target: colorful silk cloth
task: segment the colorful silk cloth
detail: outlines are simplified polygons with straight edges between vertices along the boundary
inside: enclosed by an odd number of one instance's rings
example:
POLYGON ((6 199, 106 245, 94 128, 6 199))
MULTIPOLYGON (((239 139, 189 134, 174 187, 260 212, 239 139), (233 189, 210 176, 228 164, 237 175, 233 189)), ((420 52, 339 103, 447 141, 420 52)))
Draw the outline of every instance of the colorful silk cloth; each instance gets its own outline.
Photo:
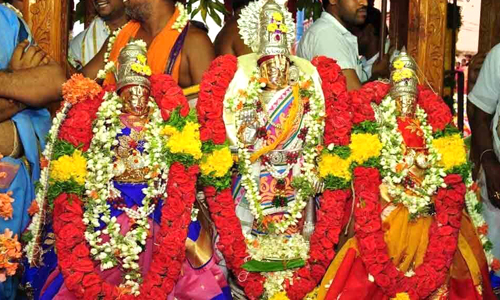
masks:
MULTIPOLYGON (((269 140, 266 144, 271 144, 281 133, 284 124, 289 115, 291 107, 295 99, 291 86, 275 93, 269 100, 264 100, 263 103, 270 119, 266 127, 269 140)), ((253 177, 259 184, 260 193, 262 197, 261 204, 264 209, 265 221, 270 221, 274 219, 280 219, 287 214, 286 207, 275 207, 272 202, 276 191, 276 182, 259 158, 252 166, 253 177)), ((233 182, 232 191, 236 206, 236 213, 241 222, 243 234, 266 234, 265 230, 259 230, 249 207, 249 203, 245 196, 245 190, 241 185, 241 176, 236 176, 233 182)), ((237 95, 238 91, 246 89, 256 67, 257 67, 257 54, 249 54, 238 57, 238 69, 226 93, 226 100, 232 95, 237 95)), ((300 150, 298 135, 303 125, 303 113, 299 110, 297 119, 289 133, 277 146, 274 150, 283 151, 289 151, 300 150)), ((320 80, 316 70, 309 62, 294 56, 290 56, 291 61, 304 73, 311 76, 318 94, 322 94, 320 80)), ((227 132, 227 137, 232 145, 237 145, 238 137, 238 129, 235 124, 233 112, 225 108, 223 117, 227 132)), ((290 185, 294 175, 300 174, 300 159, 285 179, 286 184, 285 195, 290 204, 295 200, 295 191, 290 185)), ((287 171, 285 164, 275 166, 277 172, 281 174, 287 171)), ((286 233, 292 233, 300 231, 301 224, 292 228, 286 233)), ((262 142, 257 142, 253 150, 257 151, 263 147, 262 142)))
MULTIPOLYGON (((189 227, 186 243, 186 258, 183 263, 181 274, 173 290, 167 300, 207 300, 214 299, 221 300, 232 299, 230 291, 224 272, 218 265, 220 259, 214 250, 211 236, 200 221, 192 221, 189 227)), ((149 217, 149 223, 152 229, 152 235, 148 237, 144 251, 140 254, 139 263, 144 277, 148 273, 153 255, 153 248, 160 229, 162 201, 155 208, 154 212, 149 217)), ((62 274, 58 268, 50 275, 44 288, 40 299, 44 300, 55 299, 68 300, 77 298, 65 286, 62 274)), ((145 196, 142 191, 148 186, 144 183, 130 183, 114 182, 114 186, 121 194, 123 204, 129 208, 136 208, 141 206, 145 196)), ((119 286, 123 280, 123 273, 119 266, 105 271, 100 271, 100 266, 96 266, 95 273, 112 285, 119 286)), ((116 217, 121 228, 121 234, 125 235, 129 230, 132 223, 124 211, 110 205, 111 217, 116 217)), ((142 136, 136 132, 141 128, 133 129, 125 127, 117 137, 122 147, 121 140, 125 140, 128 146, 131 136, 142 136)), ((144 151, 144 140, 139 140, 132 144, 139 145, 132 150, 144 151)), ((109 235, 102 236, 104 242, 109 241, 109 235)), ((128 150, 123 148, 118 152, 128 150)), ((103 223, 100 229, 105 228, 103 223)))
MULTIPOLYGON (((29 223, 30 218, 27 212, 35 195, 34 183, 38 180, 40 175, 39 156, 39 149, 43 150, 45 146, 45 137, 50 128, 51 120, 49 112, 45 109, 26 109, 11 118, 16 127, 23 149, 24 157, 18 159, 10 157, 5 157, 1 160, 2 172, 8 172, 7 176, 10 180, 6 183, 2 182, 0 189, 0 193, 12 192, 13 204, 12 202, 13 212, 12 218, 8 220, 0 219, 0 233, 4 233, 5 229, 12 231, 19 238, 29 223)), ((31 40, 30 32, 25 22, 17 16, 15 12, 0 4, 0 70, 7 68, 14 50, 18 43, 26 39, 31 40)), ((6 281, 0 284, 0 300, 15 299, 19 281, 18 277, 9 277, 6 281)))

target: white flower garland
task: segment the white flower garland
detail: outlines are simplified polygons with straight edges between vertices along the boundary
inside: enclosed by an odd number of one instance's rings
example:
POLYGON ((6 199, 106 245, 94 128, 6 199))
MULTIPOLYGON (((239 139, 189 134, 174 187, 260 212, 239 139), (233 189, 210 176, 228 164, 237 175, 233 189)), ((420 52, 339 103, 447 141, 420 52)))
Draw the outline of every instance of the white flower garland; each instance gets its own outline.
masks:
POLYGON ((436 192, 439 187, 445 187, 444 178, 446 175, 442 167, 437 166, 441 158, 437 150, 433 146, 433 142, 432 128, 427 122, 427 116, 424 110, 417 106, 416 115, 423 133, 428 153, 427 157, 428 163, 431 167, 425 171, 424 179, 419 187, 410 189, 414 195, 407 194, 405 187, 401 186, 404 180, 408 175, 408 169, 404 168, 400 172, 397 169, 398 164, 405 161, 404 152, 404 143, 402 135, 398 128, 397 120, 396 103, 389 95, 382 102, 380 106, 380 113, 383 115, 377 117, 383 122, 379 134, 383 147, 381 153, 381 162, 382 169, 388 173, 383 179, 383 183, 387 185, 389 193, 396 203, 401 203, 406 206, 412 216, 417 216, 421 214, 426 213, 431 203, 431 198, 436 192))
POLYGON ((284 270, 286 271, 270 272, 260 272, 265 277, 265 281, 263 285, 265 291, 263 299, 269 299, 276 295, 285 291, 284 286, 285 280, 289 279, 291 284, 293 284, 293 270, 284 270))
POLYGON ((478 207, 482 207, 480 202, 478 198, 478 194, 476 192, 473 188, 474 182, 471 175, 465 180, 467 191, 465 197, 465 202, 467 210, 472 221, 476 229, 479 238, 483 246, 488 265, 489 267, 493 263, 494 256, 492 253, 492 244, 486 234, 480 233, 477 229, 487 225, 486 221, 485 221, 480 208, 478 207))
POLYGON ((252 259, 260 261, 267 260, 288 260, 301 259, 305 261, 308 259, 309 247, 309 242, 300 234, 292 234, 291 236, 275 235, 256 235, 258 236, 248 235, 246 238, 247 249, 252 259))
POLYGON ((66 101, 63 105, 62 108, 56 115, 52 122, 52 125, 47 137, 47 143, 42 155, 48 163, 47 167, 41 169, 40 179, 41 187, 39 191, 37 191, 34 201, 36 201, 40 210, 32 216, 32 220, 27 229, 32 233, 33 237, 27 244, 24 249, 26 253, 28 261, 31 265, 34 261, 35 255, 39 255, 39 253, 34 253, 36 242, 37 244, 37 238, 43 229, 42 226, 42 215, 49 186, 50 164, 52 157, 54 144, 57 139, 60 127, 64 121, 69 111, 72 106, 71 103, 66 101))
MULTIPOLYGON (((310 111, 304 115, 304 119, 303 128, 308 128, 308 132, 306 136, 302 155, 304 159, 300 169, 301 173, 298 177, 304 178, 310 188, 300 188, 296 191, 295 200, 292 205, 289 204, 286 209, 288 213, 282 221, 274 224, 276 233, 285 232, 288 227, 297 223, 302 216, 302 212, 306 205, 308 197, 312 196, 310 192, 319 178, 316 172, 316 158, 318 154, 317 146, 321 144, 321 137, 323 136, 325 109, 324 102, 315 92, 314 84, 311 84, 307 90, 313 95, 310 99, 310 111)), ((241 182, 246 192, 245 196, 249 202, 249 206, 252 213, 255 218, 260 221, 264 218, 265 214, 261 205, 261 198, 258 184, 253 177, 252 169, 252 165, 250 161, 251 153, 240 140, 238 143, 238 154, 241 170, 242 177, 241 182)), ((252 74, 253 79, 249 84, 246 90, 247 96, 240 96, 233 99, 229 99, 226 104, 226 108, 231 110, 235 115, 235 124, 240 124, 240 117, 241 111, 238 107, 241 102, 244 107, 255 107, 261 93, 261 84, 259 83, 260 73, 257 67, 252 74)), ((299 86, 303 86, 302 83, 313 80, 301 72, 300 77, 299 86)), ((265 118, 264 113, 260 113, 260 118, 265 118)), ((297 162, 300 163, 300 157, 297 162)))
POLYGON ((178 31, 179 32, 181 32, 189 21, 190 20, 189 15, 186 9, 182 3, 181 2, 177 2, 175 6, 179 11, 179 15, 175 22, 174 23, 171 28, 178 31))
POLYGON ((121 286, 131 288, 134 294, 139 292, 141 275, 138 262, 142 248, 146 243, 149 230, 148 216, 154 211, 155 205, 150 202, 155 197, 164 195, 166 188, 166 181, 168 174, 168 166, 165 155, 160 155, 164 149, 164 141, 161 137, 161 116, 160 111, 154 101, 149 101, 149 107, 153 109, 152 121, 145 126, 145 138, 148 142, 144 145, 144 152, 148 154, 145 165, 152 166, 147 177, 149 186, 142 191, 145 195, 143 205, 135 210, 123 209, 131 219, 135 221, 136 227, 128 231, 124 237, 120 232, 120 225, 115 217, 110 217, 110 207, 107 200, 120 195, 113 185, 113 158, 115 154, 112 148, 118 144, 116 137, 121 131, 119 115, 121 114, 122 100, 116 93, 107 93, 99 109, 93 130, 94 136, 87 154, 88 158, 87 164, 88 174, 85 186, 87 197, 83 221, 87 227, 85 237, 90 246, 93 258, 100 261, 102 270, 113 268, 122 260, 122 267, 126 270, 125 281, 121 286), (103 243, 101 234, 109 235, 110 241, 103 243), (100 226, 101 222, 105 224, 103 231, 95 230, 100 226))

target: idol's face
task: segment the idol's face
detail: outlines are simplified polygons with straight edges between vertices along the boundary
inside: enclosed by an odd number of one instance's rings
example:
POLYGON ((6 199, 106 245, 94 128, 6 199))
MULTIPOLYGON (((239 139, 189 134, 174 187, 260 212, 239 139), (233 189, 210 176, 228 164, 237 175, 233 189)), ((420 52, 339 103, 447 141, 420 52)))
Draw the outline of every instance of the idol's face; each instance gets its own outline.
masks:
POLYGON ((148 112, 148 103, 150 96, 150 90, 146 87, 134 85, 130 85, 125 87, 120 90, 119 94, 123 100, 124 106, 124 112, 129 113, 136 116, 145 116, 148 112))
POLYGON ((126 0, 124 1, 125 5, 125 11, 126 13, 131 19, 136 20, 140 22, 143 22, 150 18, 152 12, 152 8, 151 1, 149 0, 126 0))
POLYGON ((288 85, 288 72, 289 74, 290 63, 287 58, 283 56, 278 55, 261 63, 260 68, 261 77, 267 79, 267 88, 272 90, 281 89, 288 85))
POLYGON ((109 19, 113 19, 115 17, 119 17, 122 13, 123 15, 125 7, 123 1, 124 0, 93 0, 94 6, 99 16, 105 20, 109 19))
POLYGON ((344 23, 351 25, 359 25, 363 24, 366 20, 367 14, 367 7, 368 3, 367 0, 338 0, 337 3, 339 16, 344 23))

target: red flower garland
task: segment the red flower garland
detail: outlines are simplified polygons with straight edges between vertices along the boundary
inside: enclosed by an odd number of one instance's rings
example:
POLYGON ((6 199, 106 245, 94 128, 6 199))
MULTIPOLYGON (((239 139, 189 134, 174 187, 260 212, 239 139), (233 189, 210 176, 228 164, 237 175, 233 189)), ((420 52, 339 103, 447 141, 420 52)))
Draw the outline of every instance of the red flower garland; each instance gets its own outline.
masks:
POLYGON ((91 258, 88 246, 84 237, 85 226, 82 220, 83 216, 83 203, 76 195, 61 194, 55 199, 54 216, 53 223, 60 269, 63 275, 66 287, 79 299, 96 299, 100 297, 107 299, 165 299, 172 290, 179 275, 185 255, 185 242, 191 215, 192 206, 195 199, 195 182, 199 170, 197 165, 186 169, 181 163, 174 163, 170 169, 167 190, 168 197, 163 205, 160 229, 153 251, 153 259, 148 272, 140 288, 140 296, 124 295, 119 288, 108 283, 98 275, 94 273, 95 263, 91 258))
POLYGON ((434 132, 440 130, 444 130, 446 126, 452 122, 453 118, 452 114, 448 106, 439 95, 436 94, 431 90, 423 86, 418 86, 419 95, 417 104, 428 114, 427 120, 432 127, 434 132))
POLYGON ((343 75, 340 67, 333 59, 322 56, 313 58, 312 63, 316 68, 322 80, 322 89, 324 94, 327 119, 325 119, 324 140, 325 145, 345 146, 349 144, 350 140, 350 134, 352 127, 352 117, 350 112, 351 100, 347 91, 347 86, 346 79, 343 75))
POLYGON ((372 102, 379 104, 389 91, 390 85, 386 83, 379 81, 375 81, 365 84, 360 90, 354 90, 349 92, 351 99, 351 108, 353 120, 352 120, 354 124, 359 124, 365 121, 375 121, 375 114, 373 109, 371 105, 372 102))
POLYGON ((237 69, 237 58, 232 55, 225 55, 217 58, 212 62, 208 71, 204 73, 200 87, 200 92, 197 104, 198 120, 200 124, 200 137, 202 142, 206 142, 210 140, 215 144, 223 144, 226 139, 226 131, 224 122, 222 118, 223 112, 223 100, 227 89, 237 69))
MULTIPOLYGON (((287 280, 285 287, 289 299, 302 299, 315 288, 325 273, 329 264, 335 256, 334 247, 338 241, 342 226, 345 205, 350 196, 350 191, 326 191, 320 199, 320 208, 317 212, 317 223, 310 242, 310 256, 305 266, 295 271, 293 278, 293 285, 287 280)), ((234 201, 231 195, 231 190, 227 189, 218 192, 213 186, 209 186, 204 189, 211 216, 220 236, 218 247, 225 257, 228 268, 234 273, 250 299, 258 299, 264 291, 264 277, 258 273, 249 273, 242 268, 248 253, 240 222, 235 212, 234 201)), ((221 144, 225 142, 226 136, 225 126, 222 117, 224 96, 237 68, 237 61, 235 57, 226 55, 215 60, 203 77, 200 95, 197 108, 201 135, 204 142, 212 140, 216 144, 221 144)), ((317 66, 322 80, 322 86, 325 94, 327 111, 325 137, 330 143, 348 143, 351 126, 349 109, 349 98, 346 88, 345 78, 341 73, 340 67, 331 59, 321 57, 315 59, 313 63, 317 66)))
POLYGON ((415 271, 415 276, 408 277, 396 268, 389 257, 382 228, 380 196, 379 187, 381 183, 379 171, 374 168, 357 167, 354 171, 354 188, 356 193, 355 226, 356 236, 359 242, 360 255, 367 270, 374 278, 376 283, 389 297, 393 297, 398 293, 404 292, 408 293, 411 299, 425 299, 444 283, 455 253, 457 245, 466 188, 460 175, 449 175, 444 179, 448 187, 439 189, 435 200, 436 215, 434 221, 429 229, 429 244, 423 262, 415 271))
POLYGON ((180 109, 179 110, 181 117, 185 117, 189 114, 190 108, 188 102, 186 98, 183 94, 182 90, 177 83, 171 76, 164 74, 155 74, 150 77, 152 95, 161 111, 161 113, 163 120, 167 120, 170 118, 170 114, 176 109, 180 109))

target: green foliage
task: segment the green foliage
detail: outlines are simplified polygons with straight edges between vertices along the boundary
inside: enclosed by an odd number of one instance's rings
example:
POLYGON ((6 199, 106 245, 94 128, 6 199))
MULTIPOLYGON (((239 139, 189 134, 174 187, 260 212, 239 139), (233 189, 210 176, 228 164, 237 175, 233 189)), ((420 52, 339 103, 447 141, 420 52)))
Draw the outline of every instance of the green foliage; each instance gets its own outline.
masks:
POLYGON ((72 180, 62 182, 56 181, 49 182, 49 186, 47 194, 47 198, 50 210, 52 210, 55 198, 57 198, 60 194, 64 193, 69 194, 74 194, 80 197, 84 195, 85 189, 84 185, 80 185, 71 179, 72 180))
POLYGON ((446 172, 448 174, 459 174, 462 178, 465 181, 469 176, 472 169, 472 165, 471 161, 466 163, 459 166, 454 167, 446 172))
POLYGON ((452 125, 447 125, 443 131, 439 130, 433 134, 433 137, 436 139, 443 137, 445 137, 461 133, 459 129, 452 125))
POLYGON ((372 168, 374 168, 381 169, 380 158, 381 157, 372 157, 362 164, 363 167, 372 168))
POLYGON ((305 265, 305 261, 301 259, 296 259, 288 261, 259 261, 253 259, 243 264, 242 268, 249 272, 274 272, 287 270, 299 268, 305 265))
POLYGON ((196 162, 195 158, 192 155, 180 153, 174 153, 168 152, 169 162, 171 164, 175 162, 178 162, 182 164, 186 167, 188 167, 192 166, 197 163, 196 162))
POLYGON ((73 155, 74 151, 78 149, 79 148, 76 148, 71 144, 65 141, 60 140, 56 140, 54 143, 53 148, 52 160, 56 160, 65 155, 69 156, 73 155))
POLYGON ((33 238, 33 233, 30 231, 25 231, 21 236, 21 241, 25 244, 29 243, 33 238))
POLYGON ((307 19, 313 18, 313 20, 314 20, 318 19, 321 15, 322 11, 323 11, 322 2, 318 0, 298 0, 297 3, 297 10, 304 10, 305 12, 304 16, 306 20, 307 19))
POLYGON ((347 159, 351 154, 351 150, 349 146, 336 146, 331 151, 327 149, 323 150, 325 151, 329 152, 328 153, 336 155, 343 159, 347 159))
POLYGON ((328 175, 324 180, 325 188, 327 189, 334 190, 343 189, 347 189, 351 187, 351 181, 347 181, 346 179, 338 177, 332 175, 328 175))
POLYGON ((186 7, 189 14, 192 19, 195 16, 200 13, 204 22, 206 23, 207 16, 211 17, 217 25, 222 26, 222 20, 219 14, 223 15, 227 15, 230 13, 226 9, 223 1, 217 0, 188 0, 186 3, 186 7), (196 5, 198 8, 193 9, 196 5))
POLYGON ((370 121, 365 121, 361 123, 354 126, 353 127, 352 132, 353 134, 360 133, 377 134, 378 132, 379 126, 376 122, 370 121))
POLYGON ((484 250, 487 251, 491 251, 493 248, 494 247, 491 241, 488 240, 483 246, 484 250))
POLYGON ((230 187, 232 182, 231 172, 229 172, 223 177, 217 178, 212 176, 200 175, 199 180, 200 184, 203 186, 211 186, 215 187, 217 191, 221 191, 230 187))
POLYGON ((173 127, 180 131, 182 131, 187 122, 192 121, 190 122, 196 123, 197 121, 197 115, 195 110, 191 109, 186 117, 182 117, 180 113, 180 108, 176 108, 171 114, 169 120, 165 122, 165 124, 173 127))
POLYGON ((215 150, 219 150, 228 146, 229 144, 229 142, 227 141, 223 144, 219 145, 212 143, 214 142, 210 140, 206 142, 203 142, 201 149, 203 153, 208 154, 209 154, 215 151, 215 150))
POLYGON ((305 177, 301 176, 297 176, 299 177, 294 177, 292 181, 292 187, 297 190, 301 189, 302 190, 306 193, 310 195, 312 195, 316 192, 314 192, 314 188, 305 177))

